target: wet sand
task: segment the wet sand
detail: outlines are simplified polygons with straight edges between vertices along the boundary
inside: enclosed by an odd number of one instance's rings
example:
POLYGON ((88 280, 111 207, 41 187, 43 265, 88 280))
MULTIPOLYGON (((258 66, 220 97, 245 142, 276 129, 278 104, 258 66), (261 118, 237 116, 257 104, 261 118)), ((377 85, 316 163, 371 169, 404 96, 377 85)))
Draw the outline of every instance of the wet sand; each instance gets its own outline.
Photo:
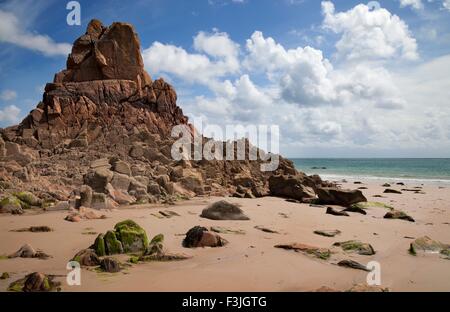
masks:
MULTIPOLYGON (((150 238, 159 233, 165 234, 165 248, 170 252, 192 255, 192 259, 176 262, 135 264, 119 273, 99 273, 83 268, 81 278, 81 286, 68 286, 63 278, 58 278, 62 283, 62 291, 311 291, 325 285, 337 290, 345 290, 366 280, 367 272, 340 267, 335 264, 340 259, 352 259, 364 264, 374 260, 380 262, 382 287, 387 287, 392 291, 450 291, 450 261, 432 254, 412 256, 407 252, 412 239, 427 235, 435 240, 450 244, 450 189, 436 186, 423 186, 424 195, 406 191, 401 194, 383 194, 384 187, 378 184, 354 185, 351 181, 343 186, 351 188, 368 187, 363 192, 369 200, 388 204, 411 215, 417 222, 383 219, 386 208, 369 208, 366 215, 350 213, 350 217, 339 217, 325 214, 326 208, 312 207, 307 204, 290 203, 280 198, 241 199, 225 198, 231 202, 240 204, 251 221, 214 221, 198 217, 202 210, 209 204, 222 198, 198 198, 172 206, 141 206, 127 207, 105 212, 107 220, 87 220, 76 223, 64 221, 67 212, 51 212, 23 216, 0 215, 0 255, 8 255, 19 249, 23 244, 28 243, 52 256, 49 260, 29 259, 0 259, 0 273, 9 271, 10 279, 0 280, 0 291, 5 291, 10 283, 32 272, 61 275, 67 274, 66 264, 77 252, 90 246, 97 236, 88 232, 104 233, 120 221, 131 218, 144 228, 150 238), (373 257, 339 252, 328 261, 313 258, 302 253, 274 248, 274 245, 296 242, 329 249, 335 242, 356 239, 372 245, 377 253, 373 257), (181 247, 182 235, 195 225, 224 227, 245 231, 246 235, 230 234, 219 234, 230 243, 222 248, 208 248, 188 249, 181 247), (53 232, 45 233, 11 232, 11 230, 40 225, 47 225, 53 228, 53 232), (165 219, 158 219, 151 214, 162 210, 176 211, 181 216, 165 219), (341 230, 341 234, 332 239, 314 234, 313 230, 336 230, 341 230), (278 234, 266 233, 254 227, 261 226, 280 232, 278 234), (378 194, 384 198, 373 198, 378 194)), ((419 185, 393 186, 396 189, 412 188, 419 185)), ((117 256, 124 263, 129 257, 117 256)))

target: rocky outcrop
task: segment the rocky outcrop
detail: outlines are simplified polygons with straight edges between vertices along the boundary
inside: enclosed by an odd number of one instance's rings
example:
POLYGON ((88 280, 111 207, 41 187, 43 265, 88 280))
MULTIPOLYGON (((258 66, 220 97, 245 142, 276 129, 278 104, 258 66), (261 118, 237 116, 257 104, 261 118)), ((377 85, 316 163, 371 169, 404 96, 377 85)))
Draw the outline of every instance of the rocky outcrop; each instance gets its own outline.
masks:
MULTIPOLYGON (((286 197, 306 201, 316 198, 317 188, 332 186, 315 175, 310 177, 296 171, 292 162, 280 157, 278 169, 272 172, 261 171, 262 160, 209 160, 191 160, 186 157, 178 162, 171 157, 171 149, 176 138, 170 136, 174 126, 185 125, 189 136, 197 135, 203 144, 210 140, 197 133, 177 103, 176 89, 162 79, 153 80, 145 70, 140 51, 139 39, 133 26, 126 23, 115 23, 107 27, 97 20, 91 20, 85 33, 75 41, 64 70, 55 75, 53 82, 47 84, 41 101, 19 125, 0 130, 0 193, 9 196, 18 191, 29 191, 42 201, 42 208, 58 207, 57 202, 65 202, 64 207, 106 209, 122 205, 163 202, 168 203, 200 195, 222 196, 231 195, 243 198, 252 198, 270 195, 286 197)), ((235 142, 215 142, 219 146, 230 149, 234 155, 256 151, 258 155, 264 155, 245 138, 235 142), (238 143, 244 143, 246 149, 240 152, 238 143)), ((0 207, 2 212, 23 213, 24 206, 13 201, 0 207)))

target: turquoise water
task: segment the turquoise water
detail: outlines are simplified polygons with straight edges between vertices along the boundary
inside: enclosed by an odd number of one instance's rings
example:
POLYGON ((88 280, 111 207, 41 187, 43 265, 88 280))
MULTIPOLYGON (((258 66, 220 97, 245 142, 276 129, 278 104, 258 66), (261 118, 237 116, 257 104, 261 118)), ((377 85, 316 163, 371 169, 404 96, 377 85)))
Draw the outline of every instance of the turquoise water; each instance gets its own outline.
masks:
POLYGON ((426 183, 450 183, 450 159, 444 159, 291 159, 294 163, 297 169, 308 174, 318 174, 327 179, 339 179, 384 180, 389 181, 393 180, 398 181, 412 181, 426 183))

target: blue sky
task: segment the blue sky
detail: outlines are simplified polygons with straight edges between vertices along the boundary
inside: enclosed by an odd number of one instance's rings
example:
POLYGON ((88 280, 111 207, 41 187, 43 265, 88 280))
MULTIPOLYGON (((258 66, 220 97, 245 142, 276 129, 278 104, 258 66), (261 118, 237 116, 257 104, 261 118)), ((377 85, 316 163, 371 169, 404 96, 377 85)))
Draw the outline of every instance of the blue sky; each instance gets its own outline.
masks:
POLYGON ((281 151, 290 156, 323 157, 450 157, 450 93, 450 27, 450 0, 391 0, 379 1, 381 8, 374 10, 367 2, 342 0, 327 1, 309 0, 221 0, 80 1, 82 26, 69 26, 66 22, 66 0, 0 1, 0 127, 18 123, 41 100, 43 85, 52 81, 54 73, 65 67, 67 46, 83 33, 90 18, 98 18, 108 25, 116 20, 133 23, 140 37, 146 67, 152 77, 163 76, 175 86, 179 95, 179 104, 190 117, 202 116, 209 124, 277 124, 281 128, 281 151), (167 54, 182 60, 176 64, 167 61, 167 54))

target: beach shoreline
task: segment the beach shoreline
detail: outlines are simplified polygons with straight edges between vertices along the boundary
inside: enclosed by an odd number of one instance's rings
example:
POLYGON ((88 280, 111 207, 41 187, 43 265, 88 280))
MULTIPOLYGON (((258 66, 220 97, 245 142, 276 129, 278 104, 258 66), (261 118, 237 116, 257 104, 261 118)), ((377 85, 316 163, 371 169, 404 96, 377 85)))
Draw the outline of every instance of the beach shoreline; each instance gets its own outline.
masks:
MULTIPOLYGON (((423 186, 420 193, 384 194, 381 184, 355 184, 351 181, 343 184, 343 188, 365 188, 363 192, 369 201, 377 201, 403 211, 415 218, 415 223, 399 220, 388 220, 383 218, 386 208, 369 208, 366 215, 351 213, 349 217, 339 217, 326 214, 326 207, 319 207, 287 201, 281 198, 269 197, 251 199, 200 197, 171 206, 163 205, 125 207, 105 212, 107 218, 103 220, 90 220, 72 223, 63 220, 67 212, 51 212, 18 216, 0 215, 0 255, 10 254, 26 243, 53 256, 47 260, 14 258, 0 260, 0 272, 9 272, 11 278, 0 281, 0 291, 5 291, 11 282, 35 271, 63 276, 67 274, 66 263, 79 251, 89 247, 97 236, 86 232, 104 233, 113 228, 116 223, 128 219, 134 220, 146 230, 150 238, 162 232, 165 237, 164 246, 168 251, 188 255, 191 259, 174 262, 156 262, 135 264, 118 273, 100 273, 82 268, 82 286, 68 286, 64 278, 60 278, 63 292, 80 291, 313 291, 324 286, 340 291, 349 290, 353 285, 366 283, 367 272, 340 267, 335 264, 342 259, 350 259, 365 264, 371 261, 378 261, 381 266, 382 286, 392 291, 450 291, 450 280, 449 261, 433 254, 412 256, 408 252, 409 244, 416 238, 426 236, 449 244, 450 211, 448 207, 450 192, 435 186, 423 186), (245 231, 245 234, 219 234, 230 243, 224 247, 187 249, 182 247, 183 234, 196 225, 208 227, 218 226, 245 231), (250 221, 217 221, 201 218, 200 213, 207 205, 221 199, 240 204, 243 211, 250 217, 250 221), (334 252, 329 260, 317 259, 303 253, 273 248, 276 244, 298 243, 330 249, 334 252), (372 256, 350 254, 331 246, 336 242, 356 239, 371 244, 377 253, 372 256), (55 231, 47 233, 11 232, 11 230, 38 225, 48 225, 55 231), (165 219, 156 218, 151 214, 162 210, 174 211, 181 216, 165 219), (338 230, 342 233, 334 238, 324 237, 313 233, 317 230, 338 230), (272 229, 279 233, 269 233, 258 230, 256 226, 272 229)), ((127 256, 122 255, 115 257, 126 264, 127 256)), ((416 185, 392 186, 397 189, 415 187, 416 185)))

